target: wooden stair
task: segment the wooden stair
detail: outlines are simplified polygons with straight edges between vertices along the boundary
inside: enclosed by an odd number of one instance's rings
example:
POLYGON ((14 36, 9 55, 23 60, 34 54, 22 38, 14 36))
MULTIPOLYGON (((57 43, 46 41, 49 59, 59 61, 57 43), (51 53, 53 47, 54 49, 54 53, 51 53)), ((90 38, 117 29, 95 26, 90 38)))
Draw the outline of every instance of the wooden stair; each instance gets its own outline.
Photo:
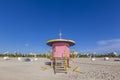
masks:
POLYGON ((67 68, 67 64, 65 60, 63 59, 57 59, 56 61, 55 59, 54 67, 54 71, 55 75, 57 73, 67 73, 67 69, 65 68, 67 68))

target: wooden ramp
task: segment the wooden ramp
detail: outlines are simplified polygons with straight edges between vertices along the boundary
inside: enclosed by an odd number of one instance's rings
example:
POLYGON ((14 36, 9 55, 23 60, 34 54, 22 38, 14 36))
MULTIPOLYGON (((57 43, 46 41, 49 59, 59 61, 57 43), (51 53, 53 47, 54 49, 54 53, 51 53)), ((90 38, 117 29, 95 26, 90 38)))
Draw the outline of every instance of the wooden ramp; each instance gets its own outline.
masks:
POLYGON ((67 59, 55 59, 54 62, 54 66, 53 67, 55 75, 57 73, 67 73, 68 69, 68 66, 67 59))

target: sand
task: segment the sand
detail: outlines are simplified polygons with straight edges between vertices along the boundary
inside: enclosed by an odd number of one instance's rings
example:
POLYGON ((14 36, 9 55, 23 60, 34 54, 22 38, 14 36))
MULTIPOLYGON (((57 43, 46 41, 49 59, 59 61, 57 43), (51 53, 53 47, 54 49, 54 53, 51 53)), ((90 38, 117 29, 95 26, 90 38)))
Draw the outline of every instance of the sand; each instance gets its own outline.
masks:
POLYGON ((29 62, 25 62, 22 60, 23 61, 18 61, 17 58, 13 58, 9 60, 3 60, 3 58, 0 58, 0 80, 120 80, 120 61, 114 61, 114 59, 113 58, 108 61, 104 61, 104 59, 102 58, 96 58, 96 60, 94 61, 92 61, 88 58, 81 58, 73 59, 70 61, 70 65, 71 67, 68 72, 67 74, 63 73, 58 73, 54 74, 54 72, 52 68, 48 65, 45 64, 45 63, 50 61, 49 59, 41 58, 40 58, 36 61, 29 62), (73 69, 78 66, 79 68, 80 66, 79 72, 74 72, 73 69))

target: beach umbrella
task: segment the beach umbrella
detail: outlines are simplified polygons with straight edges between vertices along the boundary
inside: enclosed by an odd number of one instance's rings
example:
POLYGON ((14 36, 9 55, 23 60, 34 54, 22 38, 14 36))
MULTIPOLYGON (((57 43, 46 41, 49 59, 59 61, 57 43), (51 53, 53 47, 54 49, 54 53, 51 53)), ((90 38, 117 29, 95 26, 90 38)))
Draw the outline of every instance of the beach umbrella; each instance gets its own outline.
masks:
POLYGON ((95 58, 91 58, 92 62, 93 61, 97 60, 95 58))
POLYGON ((34 58, 35 61, 39 60, 37 59, 39 58, 34 58))
POLYGON ((20 57, 18 57, 18 61, 21 61, 23 59, 20 57))
POLYGON ((109 57, 105 57, 104 60, 107 61, 109 60, 109 57))
POLYGON ((7 56, 3 57, 4 60, 9 60, 11 59, 7 56))

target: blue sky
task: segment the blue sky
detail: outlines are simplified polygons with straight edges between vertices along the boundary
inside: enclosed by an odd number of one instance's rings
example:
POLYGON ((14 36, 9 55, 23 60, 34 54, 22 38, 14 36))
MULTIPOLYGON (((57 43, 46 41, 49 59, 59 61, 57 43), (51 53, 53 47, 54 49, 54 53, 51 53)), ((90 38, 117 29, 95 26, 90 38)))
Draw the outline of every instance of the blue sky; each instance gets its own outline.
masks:
POLYGON ((75 41, 76 45, 72 47, 71 46, 71 50, 76 50, 79 52, 88 51, 97 52, 104 51, 108 49, 112 51, 119 50, 120 48, 120 1, 118 0, 0 0, 0 52, 8 51, 13 52, 15 51, 20 52, 27 53, 31 52, 38 53, 45 53, 46 50, 50 50, 50 47, 46 45, 46 41, 50 39, 60 38, 59 37, 59 29, 61 29, 62 33, 62 37, 66 39, 71 39, 75 41))

